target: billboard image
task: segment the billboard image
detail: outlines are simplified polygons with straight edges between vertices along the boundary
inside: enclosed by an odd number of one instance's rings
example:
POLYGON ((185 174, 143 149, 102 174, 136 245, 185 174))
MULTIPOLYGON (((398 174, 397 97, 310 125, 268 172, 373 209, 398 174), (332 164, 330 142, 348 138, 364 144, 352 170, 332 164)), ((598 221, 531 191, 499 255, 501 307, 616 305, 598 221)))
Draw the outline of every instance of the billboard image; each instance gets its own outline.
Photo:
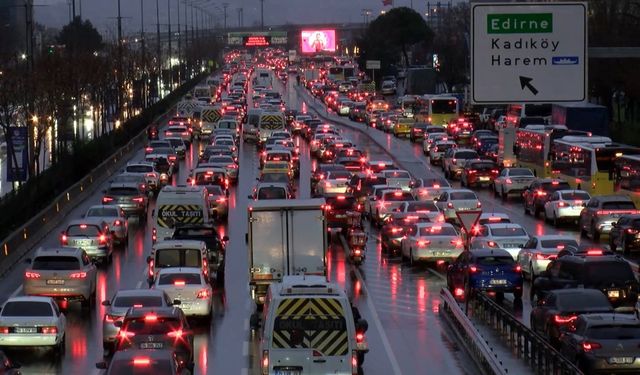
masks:
POLYGON ((246 47, 267 47, 271 45, 271 38, 270 36, 260 35, 249 35, 251 36, 247 36, 243 37, 243 45, 246 47))
POLYGON ((302 53, 336 52, 336 34, 335 30, 331 29, 329 30, 301 30, 301 49, 302 53))

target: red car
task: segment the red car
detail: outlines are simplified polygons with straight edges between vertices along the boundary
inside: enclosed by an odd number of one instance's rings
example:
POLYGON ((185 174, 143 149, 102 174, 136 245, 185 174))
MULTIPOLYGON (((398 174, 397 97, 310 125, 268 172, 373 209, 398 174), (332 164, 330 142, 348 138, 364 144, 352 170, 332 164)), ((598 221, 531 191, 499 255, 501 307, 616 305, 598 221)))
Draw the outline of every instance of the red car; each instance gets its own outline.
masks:
POLYGON ((347 195, 340 195, 333 197, 326 197, 325 214, 327 225, 330 231, 337 228, 340 231, 345 232, 349 226, 347 214, 348 211, 362 211, 362 205, 358 203, 355 197, 347 195))
POLYGON ((495 162, 487 160, 474 160, 466 163, 461 175, 461 185, 468 187, 485 185, 488 186, 498 177, 500 170, 495 162))

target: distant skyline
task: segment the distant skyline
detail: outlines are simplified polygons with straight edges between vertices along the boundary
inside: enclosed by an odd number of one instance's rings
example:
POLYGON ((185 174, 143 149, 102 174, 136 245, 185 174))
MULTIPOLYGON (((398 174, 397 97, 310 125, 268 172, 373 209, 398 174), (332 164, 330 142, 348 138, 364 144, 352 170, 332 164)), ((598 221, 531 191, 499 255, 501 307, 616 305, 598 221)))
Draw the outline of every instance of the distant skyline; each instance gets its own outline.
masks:
MULTIPOLYGON (((264 13, 265 25, 321 23, 351 23, 364 21, 363 10, 368 8, 371 12, 370 21, 379 15, 381 10, 390 10, 390 6, 383 7, 382 0, 264 0, 264 13)), ((223 26, 223 4, 227 3, 227 27, 237 27, 239 23, 239 8, 243 9, 243 26, 260 25, 260 0, 187 0, 187 3, 206 9, 216 17, 219 24, 223 26)), ((115 38, 117 22, 117 0, 76 0, 76 15, 82 15, 82 19, 89 19, 106 39, 115 38)), ((69 17, 71 0, 33 0, 36 21, 46 26, 60 28, 69 22, 69 17)), ((121 0, 121 11, 124 35, 140 32, 140 0, 121 0)), ((144 8, 144 29, 153 33, 156 29, 156 0, 142 0, 144 8)), ((166 32, 167 8, 167 0, 159 0, 161 32, 166 32)), ((427 0, 413 0, 413 8, 424 15, 427 9, 427 0)), ((178 0, 169 0, 171 4, 171 24, 176 25, 178 0)), ((411 6, 412 0, 394 0, 394 6, 411 6)), ((184 0, 180 0, 181 25, 184 23, 184 0)), ((445 7, 449 1, 441 0, 441 5, 445 7)), ((437 1, 429 1, 432 7, 436 7, 437 1)), ((453 5, 463 0, 452 0, 453 5)), ((188 13, 190 25, 190 13, 188 13)))

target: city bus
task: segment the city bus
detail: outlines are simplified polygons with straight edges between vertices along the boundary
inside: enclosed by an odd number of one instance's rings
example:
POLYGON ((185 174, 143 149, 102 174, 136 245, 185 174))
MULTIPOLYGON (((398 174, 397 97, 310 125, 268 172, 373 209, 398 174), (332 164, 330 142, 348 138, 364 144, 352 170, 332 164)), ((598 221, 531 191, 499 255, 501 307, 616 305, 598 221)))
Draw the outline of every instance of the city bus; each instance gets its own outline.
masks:
POLYGON ((640 207, 640 155, 623 155, 616 159, 614 170, 615 189, 616 193, 628 195, 635 203, 636 207, 640 207))
POLYGON ((584 190, 593 195, 605 195, 615 193, 615 168, 617 159, 626 155, 640 155, 640 148, 612 142, 610 138, 597 136, 589 137, 569 136, 554 140, 550 154, 550 160, 553 177, 564 179, 574 188, 584 190))
MULTIPOLYGON (((590 133, 582 131, 578 131, 552 127, 550 128, 516 129, 515 138, 514 154, 517 160, 517 165, 521 167, 530 168, 537 177, 544 178, 552 177, 552 170, 549 157, 552 145, 554 140, 567 136, 572 136, 591 137, 590 133)), ((507 145, 512 142, 502 141, 507 145)))
POLYGON ((439 95, 425 96, 425 106, 428 111, 428 119, 431 124, 436 125, 441 125, 446 126, 450 121, 458 118, 459 114, 459 106, 458 99, 452 96, 439 95))
POLYGON ((329 66, 328 79, 334 82, 344 81, 356 76, 356 70, 354 66, 347 65, 343 66, 334 65, 330 67, 329 66))
POLYGON ((508 105, 506 112, 506 122, 508 126, 520 127, 520 120, 525 117, 538 118, 543 118, 546 124, 551 120, 552 110, 552 105, 548 103, 542 103, 538 104, 534 103, 518 103, 508 105))

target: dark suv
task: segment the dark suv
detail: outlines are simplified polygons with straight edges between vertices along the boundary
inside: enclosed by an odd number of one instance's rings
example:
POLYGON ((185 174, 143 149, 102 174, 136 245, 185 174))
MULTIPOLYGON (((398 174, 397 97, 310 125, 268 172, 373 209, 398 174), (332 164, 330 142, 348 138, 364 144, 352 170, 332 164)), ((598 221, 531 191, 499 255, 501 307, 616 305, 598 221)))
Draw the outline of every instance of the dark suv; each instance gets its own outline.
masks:
POLYGON ((566 181, 559 179, 547 178, 535 179, 528 188, 523 192, 524 203, 523 203, 525 214, 531 213, 532 215, 537 217, 544 209, 544 205, 551 193, 560 190, 570 190, 572 189, 566 181))
POLYGON ((541 298, 545 296, 546 292, 553 290, 578 287, 598 289, 604 293, 614 307, 625 306, 635 306, 638 300, 638 294, 640 286, 629 263, 622 258, 608 251, 594 247, 593 249, 583 248, 575 252, 564 250, 558 254, 558 258, 550 262, 546 271, 542 272, 539 277, 535 279, 531 289, 531 300, 535 296, 541 298))
POLYGON ((176 354, 179 364, 193 371, 194 365, 194 337, 191 329, 182 310, 178 307, 154 308, 141 308, 131 307, 125 316, 122 322, 117 322, 116 326, 119 326, 120 330, 116 338, 115 351, 142 349, 143 350, 173 350, 176 354))
POLYGON ((209 263, 209 275, 215 275, 216 284, 220 286, 224 285, 225 272, 225 259, 224 259, 226 244, 229 239, 228 235, 221 238, 218 233, 217 226, 213 224, 177 224, 174 231, 172 238, 176 240, 195 240, 202 241, 206 244, 207 250, 207 259, 209 263))
POLYGON ((614 251, 619 248, 623 251, 624 254, 628 254, 632 248, 640 248, 640 214, 633 214, 631 215, 626 215, 619 218, 617 222, 612 223, 612 228, 609 237, 609 242, 610 248, 614 251))

